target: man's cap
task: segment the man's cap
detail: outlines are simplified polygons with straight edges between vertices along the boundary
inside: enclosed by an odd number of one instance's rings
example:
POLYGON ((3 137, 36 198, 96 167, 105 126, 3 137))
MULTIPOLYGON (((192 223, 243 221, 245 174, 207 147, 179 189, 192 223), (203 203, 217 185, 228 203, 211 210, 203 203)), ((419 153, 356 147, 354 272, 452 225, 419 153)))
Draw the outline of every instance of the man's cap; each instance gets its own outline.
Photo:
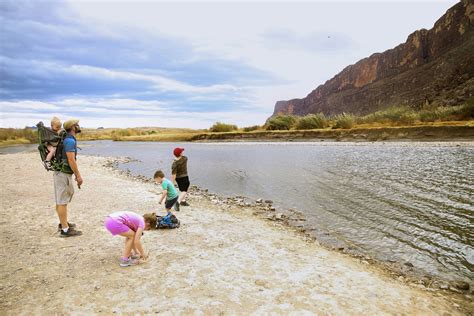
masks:
POLYGON ((173 150, 173 154, 177 157, 181 155, 180 154, 184 151, 184 148, 178 148, 180 147, 176 148, 173 150))
POLYGON ((66 130, 68 130, 72 128, 75 124, 79 123, 79 120, 75 119, 70 119, 72 120, 69 120, 65 122, 64 121, 63 128, 66 130))

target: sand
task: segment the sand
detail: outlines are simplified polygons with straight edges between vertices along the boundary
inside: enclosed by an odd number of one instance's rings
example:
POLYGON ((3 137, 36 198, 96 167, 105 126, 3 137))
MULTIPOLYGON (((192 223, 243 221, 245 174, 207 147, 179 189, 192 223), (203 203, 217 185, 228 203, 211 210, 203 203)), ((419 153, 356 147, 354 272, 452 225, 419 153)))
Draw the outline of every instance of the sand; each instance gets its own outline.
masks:
POLYGON ((160 189, 156 185, 139 181, 104 166, 110 161, 105 158, 80 156, 78 162, 84 181, 82 189, 77 191, 69 208, 69 220, 85 233, 82 237, 60 238, 56 231, 58 222, 54 209, 52 174, 45 171, 36 153, 0 155, 1 171, 1 231, 2 251, 0 313, 13 315, 22 314, 158 313, 175 314, 260 314, 269 313, 286 314, 292 312, 315 314, 354 315, 414 314, 419 315, 456 315, 464 313, 448 293, 423 289, 421 285, 411 286, 391 277, 379 269, 361 260, 328 250, 298 233, 252 215, 252 209, 233 207, 225 209, 215 205, 206 197, 196 194, 189 197, 190 207, 184 207, 176 214, 182 223, 180 229, 148 231, 142 239, 146 249, 150 251, 150 260, 142 265, 124 268, 118 266, 124 240, 121 236, 113 237, 103 226, 104 216, 116 210, 132 210, 141 214, 150 211, 165 212, 157 205, 160 189))

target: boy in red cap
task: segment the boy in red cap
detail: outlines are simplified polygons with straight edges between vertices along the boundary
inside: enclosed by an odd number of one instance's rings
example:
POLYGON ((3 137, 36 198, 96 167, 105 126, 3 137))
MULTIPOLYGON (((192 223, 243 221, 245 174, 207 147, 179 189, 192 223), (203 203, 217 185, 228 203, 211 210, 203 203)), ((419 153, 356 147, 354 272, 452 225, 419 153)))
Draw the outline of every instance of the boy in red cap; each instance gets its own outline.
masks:
POLYGON ((177 184, 180 191, 180 196, 179 194, 178 202, 180 206, 190 206, 186 201, 186 197, 187 193, 190 183, 187 171, 187 164, 188 158, 182 154, 185 148, 178 148, 173 149, 173 153, 176 158, 173 162, 172 167, 172 174, 171 179, 174 184, 178 183, 177 184))

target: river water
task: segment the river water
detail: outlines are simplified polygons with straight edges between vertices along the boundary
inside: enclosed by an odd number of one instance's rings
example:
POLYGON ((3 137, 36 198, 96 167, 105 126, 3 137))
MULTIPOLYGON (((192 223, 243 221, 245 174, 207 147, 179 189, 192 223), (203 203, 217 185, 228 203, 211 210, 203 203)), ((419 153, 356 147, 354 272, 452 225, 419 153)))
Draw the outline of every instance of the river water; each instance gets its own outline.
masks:
POLYGON ((172 149, 177 146, 183 146, 189 159, 188 167, 191 183, 226 197, 241 195, 254 199, 260 198, 273 200, 277 209, 296 209, 305 215, 307 227, 313 228, 319 237, 324 236, 348 247, 352 247, 377 259, 409 263, 424 273, 446 279, 474 280, 474 143, 428 143, 424 142, 376 143, 299 142, 193 143, 165 143, 97 141, 93 142, 81 142, 82 154, 109 156, 126 156, 140 160, 121 165, 120 168, 129 169, 133 174, 151 177, 156 169, 163 169, 169 177, 172 158, 172 149))

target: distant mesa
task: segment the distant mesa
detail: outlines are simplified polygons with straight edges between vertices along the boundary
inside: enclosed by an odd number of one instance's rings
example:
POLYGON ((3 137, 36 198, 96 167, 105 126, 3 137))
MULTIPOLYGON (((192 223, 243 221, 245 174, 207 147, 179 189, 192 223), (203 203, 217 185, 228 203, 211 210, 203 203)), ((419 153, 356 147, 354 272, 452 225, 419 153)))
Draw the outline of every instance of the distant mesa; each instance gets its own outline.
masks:
POLYGON ((349 66, 324 84, 319 86, 304 98, 276 102, 273 115, 284 114, 304 115, 321 112, 327 115, 339 114, 343 112, 364 115, 393 106, 408 106, 419 109, 427 105, 454 105, 462 103, 474 95, 474 4, 472 0, 463 0, 452 7, 438 20, 430 30, 422 29, 410 34, 406 42, 382 53, 376 53, 349 66))

